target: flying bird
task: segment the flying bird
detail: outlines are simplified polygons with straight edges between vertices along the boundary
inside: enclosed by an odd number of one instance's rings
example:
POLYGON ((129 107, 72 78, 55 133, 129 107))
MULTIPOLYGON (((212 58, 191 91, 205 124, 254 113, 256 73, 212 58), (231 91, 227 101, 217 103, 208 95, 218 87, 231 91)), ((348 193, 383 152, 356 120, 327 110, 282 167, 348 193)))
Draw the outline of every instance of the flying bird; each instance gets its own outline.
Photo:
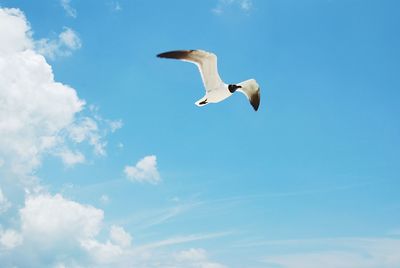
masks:
POLYGON ((204 97, 199 100, 195 103, 198 106, 203 106, 212 103, 217 103, 222 101, 229 97, 237 91, 243 93, 247 98, 255 111, 257 111, 260 103, 260 89, 258 84, 255 79, 251 79, 235 84, 227 84, 223 82, 219 75, 217 67, 217 56, 213 53, 202 50, 178 50, 161 53, 156 56, 160 58, 164 58, 175 59, 190 62, 196 64, 200 72, 206 93, 204 97))

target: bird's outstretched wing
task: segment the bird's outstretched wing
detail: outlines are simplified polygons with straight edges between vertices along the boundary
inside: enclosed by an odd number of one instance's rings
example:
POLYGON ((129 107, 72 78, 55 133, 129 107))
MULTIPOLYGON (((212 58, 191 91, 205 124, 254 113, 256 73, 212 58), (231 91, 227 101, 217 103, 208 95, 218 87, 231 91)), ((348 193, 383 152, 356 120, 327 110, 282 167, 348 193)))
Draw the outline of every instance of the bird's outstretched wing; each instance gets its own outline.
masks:
POLYGON ((247 97, 255 111, 257 111, 259 106, 260 100, 260 89, 258 84, 255 79, 250 79, 245 81, 238 84, 238 85, 242 87, 236 90, 242 93, 247 97))
POLYGON ((157 55, 157 57, 164 58, 168 58, 191 62, 197 65, 199 69, 203 82, 205 88, 207 92, 209 92, 219 87, 223 83, 218 73, 217 64, 217 57, 215 54, 202 50, 177 50, 175 51, 171 51, 163 53, 157 55))

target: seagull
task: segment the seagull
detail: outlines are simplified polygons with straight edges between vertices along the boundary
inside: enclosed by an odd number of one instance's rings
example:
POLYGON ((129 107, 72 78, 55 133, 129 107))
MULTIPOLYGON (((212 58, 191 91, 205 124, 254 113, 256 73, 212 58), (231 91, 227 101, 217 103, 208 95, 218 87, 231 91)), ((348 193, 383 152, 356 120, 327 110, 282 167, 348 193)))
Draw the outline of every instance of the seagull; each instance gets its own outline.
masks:
POLYGON ((213 53, 202 50, 176 50, 158 54, 157 57, 162 58, 175 59, 190 62, 196 64, 200 72, 206 93, 204 97, 194 103, 199 107, 204 106, 210 103, 217 103, 222 101, 233 95, 233 93, 237 91, 243 93, 247 98, 255 111, 257 111, 260 103, 260 89, 258 84, 255 79, 251 79, 235 84, 227 84, 222 81, 219 75, 217 67, 217 56, 213 53))

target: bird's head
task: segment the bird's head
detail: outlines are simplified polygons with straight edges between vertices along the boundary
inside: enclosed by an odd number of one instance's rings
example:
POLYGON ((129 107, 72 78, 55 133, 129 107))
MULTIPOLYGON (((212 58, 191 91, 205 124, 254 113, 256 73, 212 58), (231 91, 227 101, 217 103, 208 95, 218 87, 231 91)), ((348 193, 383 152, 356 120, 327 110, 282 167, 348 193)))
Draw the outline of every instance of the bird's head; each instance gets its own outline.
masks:
POLYGON ((228 90, 232 93, 234 93, 238 88, 242 88, 241 87, 240 85, 230 84, 228 86, 228 90))

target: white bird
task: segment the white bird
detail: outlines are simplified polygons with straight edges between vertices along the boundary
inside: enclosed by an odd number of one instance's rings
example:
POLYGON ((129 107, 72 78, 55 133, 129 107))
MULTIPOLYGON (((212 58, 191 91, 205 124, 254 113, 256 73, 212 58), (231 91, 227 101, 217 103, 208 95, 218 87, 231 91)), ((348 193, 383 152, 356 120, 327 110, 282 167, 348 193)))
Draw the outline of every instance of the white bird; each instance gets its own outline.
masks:
POLYGON ((260 91, 258 83, 254 79, 250 79, 237 84, 227 84, 222 81, 219 75, 217 67, 217 56, 213 53, 202 50, 176 50, 158 54, 156 57, 176 59, 189 62, 196 64, 199 69, 206 92, 205 96, 195 103, 198 106, 203 106, 209 103, 217 103, 231 96, 236 90, 242 93, 247 97, 255 111, 258 109, 260 101, 260 91))

